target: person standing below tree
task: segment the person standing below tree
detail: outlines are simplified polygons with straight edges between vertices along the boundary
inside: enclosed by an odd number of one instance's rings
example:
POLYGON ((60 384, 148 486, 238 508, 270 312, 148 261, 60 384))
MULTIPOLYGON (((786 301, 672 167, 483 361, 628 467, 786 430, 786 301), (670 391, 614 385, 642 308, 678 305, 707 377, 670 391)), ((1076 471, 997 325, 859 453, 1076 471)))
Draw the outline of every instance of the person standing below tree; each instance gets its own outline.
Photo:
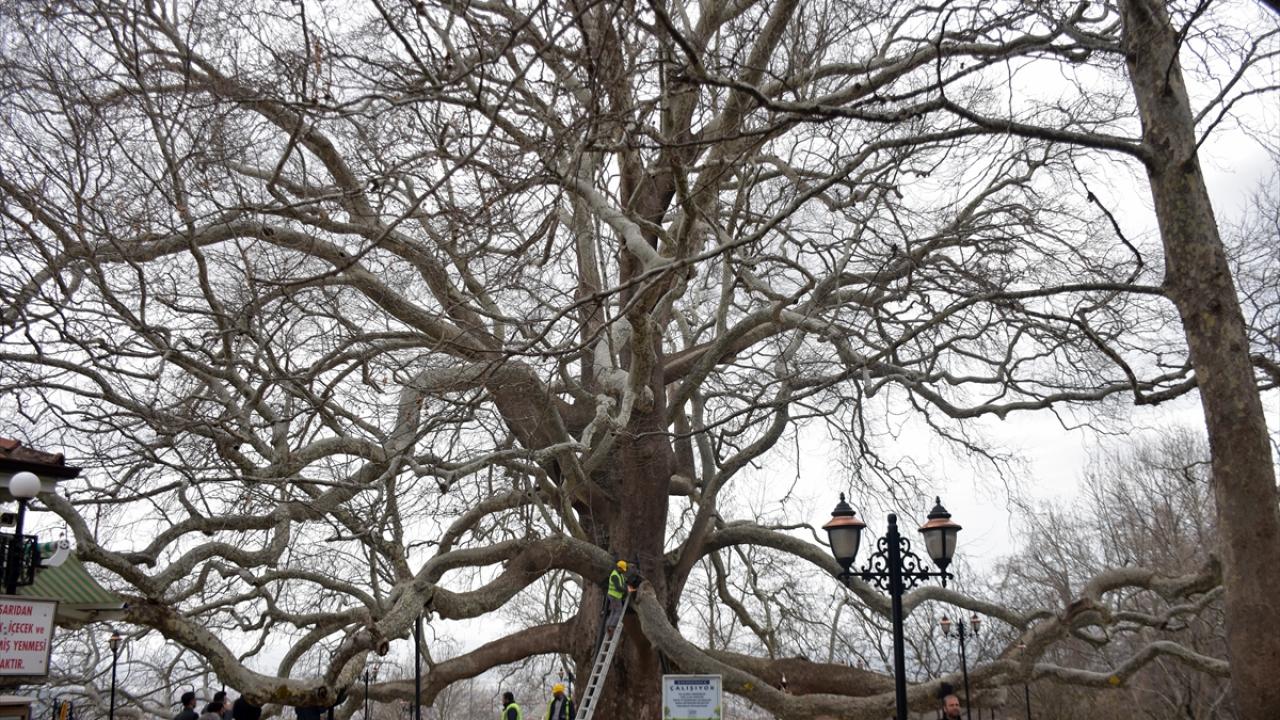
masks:
POLYGON ((957 695, 953 694, 948 694, 943 699, 943 704, 944 718, 947 720, 959 720, 961 717, 961 704, 957 695))
POLYGON ((566 686, 561 683, 556 683, 552 688, 553 696, 548 705, 547 710, 544 716, 544 720, 573 720, 574 713, 572 700, 566 696, 566 686))
POLYGON ((250 702, 245 696, 242 695, 234 701, 232 708, 232 714, 233 720, 260 720, 262 713, 262 707, 250 702))
POLYGON ((180 703, 182 708, 173 720, 197 720, 198 714, 195 709, 197 702, 196 692, 190 691, 182 693, 180 703))
POLYGON ((520 706, 515 702, 513 693, 507 691, 502 694, 502 709, 499 720, 523 720, 523 715, 520 706))
POLYGON ((218 713, 222 720, 232 720, 231 710, 232 706, 231 702, 228 698, 225 690, 221 690, 214 693, 213 698, 206 710, 207 711, 211 710, 218 713), (218 709, 214 710, 215 706, 218 709))
POLYGON ((198 720, 221 720, 222 704, 211 702, 206 705, 204 709, 198 716, 198 720))

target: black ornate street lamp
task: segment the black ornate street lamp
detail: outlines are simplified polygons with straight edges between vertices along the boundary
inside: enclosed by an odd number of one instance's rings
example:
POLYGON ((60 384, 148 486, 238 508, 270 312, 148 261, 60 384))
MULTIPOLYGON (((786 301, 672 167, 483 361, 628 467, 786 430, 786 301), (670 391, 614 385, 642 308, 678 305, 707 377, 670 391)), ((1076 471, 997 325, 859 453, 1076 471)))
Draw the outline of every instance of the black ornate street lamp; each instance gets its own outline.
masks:
POLYGON ((113 631, 108 640, 108 644, 112 655, 111 672, 110 698, 109 705, 109 720, 114 720, 114 716, 116 701, 116 689, 117 667, 118 658, 122 643, 122 638, 118 632, 113 631))
POLYGON ((905 672, 902 595, 929 577, 939 577, 944 587, 951 576, 947 571, 956 547, 956 534, 962 528, 949 520, 951 516, 942 505, 939 498, 926 523, 918 529, 924 537, 926 551, 940 571, 930 572, 922 559, 911 550, 910 543, 898 533, 897 514, 889 513, 887 534, 878 540, 877 547, 863 570, 851 574, 850 569, 856 557, 865 523, 858 519, 842 493, 830 521, 823 527, 828 533, 833 555, 842 569, 839 577, 847 586, 855 575, 890 594, 894 655, 896 714, 898 720, 906 720, 908 710, 905 672))
POLYGON ((959 640, 960 654, 965 691, 966 719, 971 718, 970 706, 971 698, 969 680, 967 671, 966 642, 967 635, 978 636, 981 620, 978 615, 974 612, 967 623, 962 619, 954 623, 944 614, 939 623, 945 636, 951 637, 953 624, 956 628, 959 640))
POLYGON ((41 482, 38 476, 32 472, 22 471, 14 474, 10 479, 8 485, 9 492, 18 502, 18 509, 13 537, 7 547, 7 555, 5 559, 5 591, 9 596, 17 593, 25 545, 23 531, 27 505, 41 490, 41 482))

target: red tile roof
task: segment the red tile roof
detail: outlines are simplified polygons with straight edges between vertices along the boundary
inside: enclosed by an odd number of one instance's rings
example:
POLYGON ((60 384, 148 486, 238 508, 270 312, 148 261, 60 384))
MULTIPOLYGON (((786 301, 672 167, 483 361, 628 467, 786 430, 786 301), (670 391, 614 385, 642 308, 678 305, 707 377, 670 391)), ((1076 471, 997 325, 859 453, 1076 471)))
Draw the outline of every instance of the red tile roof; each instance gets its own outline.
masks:
POLYGON ((24 446, 21 442, 15 439, 0 437, 0 470, 19 471, 25 470, 65 478, 76 477, 81 469, 66 465, 64 456, 60 453, 47 453, 24 446))

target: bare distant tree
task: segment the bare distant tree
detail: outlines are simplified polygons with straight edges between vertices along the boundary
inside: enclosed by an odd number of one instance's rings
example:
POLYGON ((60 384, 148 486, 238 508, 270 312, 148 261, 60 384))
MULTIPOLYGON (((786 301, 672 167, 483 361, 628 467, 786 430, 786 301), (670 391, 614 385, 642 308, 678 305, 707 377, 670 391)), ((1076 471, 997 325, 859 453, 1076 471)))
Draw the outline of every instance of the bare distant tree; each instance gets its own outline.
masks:
MULTIPOLYGON (((773 638, 798 618, 747 619, 769 592, 721 569, 778 552, 789 566, 838 571, 795 502, 771 522, 736 521, 725 510, 753 468, 774 460, 804 426, 821 425, 848 450, 848 486, 901 507, 920 507, 932 469, 892 447, 907 421, 1003 469, 965 421, 1079 404, 1099 417, 1124 403, 1154 404, 1200 388, 1213 447, 1231 655, 1258 659, 1231 670, 1242 715, 1278 702, 1268 670, 1280 660, 1274 603, 1280 518, 1257 386, 1246 331, 1197 164, 1201 138, 1270 89, 1278 38, 1274 17, 1204 3, 1167 12, 1162 3, 810 3, 442 2, 427 0, 159 3, 148 0, 42 0, 0 6, 0 179, 3 407, 6 432, 68 447, 91 480, 45 502, 69 524, 82 554, 129 596, 130 620, 202 655, 226 683, 268 703, 326 705, 424 611, 455 620, 492 615, 519 594, 543 593, 545 619, 431 667, 418 700, 427 705, 451 684, 536 655, 569 654, 583 675, 593 647, 604 579, 615 556, 632 560, 645 578, 602 711, 653 717, 661 666, 725 674, 727 690, 786 718, 883 716, 893 698, 881 673, 788 657, 773 638), (695 572, 762 642, 761 655, 699 646, 677 629, 695 572), (1156 198, 1162 247, 1125 234, 1097 175, 1141 167, 1156 198), (1225 79, 1193 110, 1178 55, 1206 58, 1206 74, 1225 79), (269 669, 258 664, 283 636, 289 647, 269 669)), ((1144 589, 1178 603, 1218 585, 1215 564, 1172 577, 1156 568, 1108 568, 1059 606, 1022 612, 932 586, 912 593, 906 607, 941 599, 1008 623, 1031 653, 992 662, 979 676, 1009 679, 1096 617, 1107 595, 1144 589)), ((1226 661, 1173 644, 1150 646, 1127 661, 1135 668, 1163 655, 1217 673, 1226 661)), ((888 613, 885 598, 857 583, 852 592, 877 615, 888 613)), ((1096 673, 1035 667, 1078 683, 1098 683, 1096 673)), ((404 680, 379 683, 385 697, 413 692, 404 680)), ((913 687, 913 703, 928 706, 936 686, 913 687)))
MULTIPOLYGON (((1157 440, 1142 440, 1095 456, 1088 471, 1085 495, 1075 507, 1027 515, 1026 548, 1006 565, 1002 595, 1014 607, 1041 607, 1078 594, 1080 586, 1109 567, 1158 567, 1171 574, 1196 570, 1218 553, 1220 543, 1209 471, 1208 448, 1201 436, 1187 428, 1171 428, 1157 440)), ((1223 588, 1216 587, 1176 605, 1148 592, 1117 593, 1109 599, 1103 612, 1106 621, 1095 628, 1078 632, 1046 656, 1059 665, 1117 674, 1115 684, 1100 690, 1062 688, 1063 678, 1053 672, 1035 673, 1026 680, 1042 679, 1046 685, 1038 695, 1053 699, 1037 715, 1050 719, 1147 717, 1184 717, 1190 720, 1239 717, 1229 702, 1225 667, 1207 674, 1163 658, 1143 668, 1129 667, 1125 661, 1145 648, 1173 642, 1204 657, 1221 657, 1227 652, 1223 632, 1223 588)))
POLYGON ((1262 386, 1268 389, 1280 388, 1280 365, 1275 361, 1280 355, 1280 170, 1275 170, 1263 186, 1251 197, 1250 212, 1229 233, 1233 270, 1240 279, 1242 300, 1250 335, 1250 345, 1255 365, 1265 374, 1262 386))

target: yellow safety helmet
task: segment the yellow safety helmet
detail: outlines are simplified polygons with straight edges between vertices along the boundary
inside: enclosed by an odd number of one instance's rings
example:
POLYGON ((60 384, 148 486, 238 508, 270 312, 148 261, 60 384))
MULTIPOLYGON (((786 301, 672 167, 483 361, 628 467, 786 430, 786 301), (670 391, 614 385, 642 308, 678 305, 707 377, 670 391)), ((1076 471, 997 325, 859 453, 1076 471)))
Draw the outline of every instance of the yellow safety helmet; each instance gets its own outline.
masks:
POLYGON ((623 572, 627 571, 628 565, 625 560, 620 560, 616 562, 616 567, 623 572))
POLYGON ((552 690, 553 694, 561 694, 565 692, 566 686, 562 683, 557 683, 553 685, 552 690))

